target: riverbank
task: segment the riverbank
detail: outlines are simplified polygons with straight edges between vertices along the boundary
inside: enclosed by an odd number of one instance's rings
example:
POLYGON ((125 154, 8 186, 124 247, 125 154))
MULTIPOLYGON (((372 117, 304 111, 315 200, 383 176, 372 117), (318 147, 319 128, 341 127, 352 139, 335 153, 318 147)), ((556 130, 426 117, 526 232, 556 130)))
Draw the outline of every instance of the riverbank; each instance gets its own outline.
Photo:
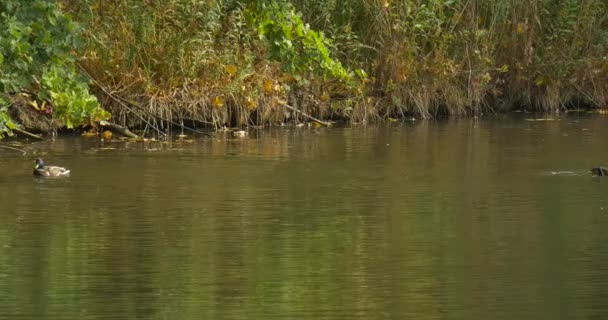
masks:
POLYGON ((363 1, 347 8, 323 2, 312 5, 302 1, 265 1, 257 3, 244 1, 184 3, 178 0, 144 4, 124 3, 117 5, 95 0, 81 6, 63 6, 83 27, 85 46, 79 53, 82 69, 92 80, 93 91, 103 106, 125 125, 143 125, 147 122, 189 119, 217 127, 261 125, 305 120, 286 105, 321 120, 342 120, 366 122, 392 118, 478 115, 522 109, 552 113, 578 107, 603 108, 607 106, 608 78, 607 38, 603 36, 608 22, 608 9, 598 0, 581 3, 551 3, 536 1, 526 5, 493 1, 476 2, 442 1, 432 3, 363 1))
POLYGON ((0 135, 9 134, 16 128, 56 131, 61 128, 87 127, 105 121, 127 128, 141 128, 158 132, 188 123, 220 130, 226 127, 242 128, 290 123, 321 123, 335 121, 370 123, 394 119, 476 116, 522 110, 555 114, 576 108, 598 109, 608 106, 608 36, 608 9, 601 0, 591 0, 580 3, 535 1, 525 5, 500 1, 469 2, 451 1, 416 2, 362 1, 345 8, 329 2, 310 3, 298 0, 234 1, 180 1, 111 3, 99 0, 90 0, 77 7, 66 1, 37 0, 33 2, 10 0, 0 5, 5 14, 0 20, 0 89, 0 135))
MULTIPOLYGON (((495 124, 500 122, 511 123, 519 122, 523 124, 546 123, 550 126, 554 123, 565 123, 572 124, 585 121, 592 123, 601 122, 608 114, 604 109, 594 110, 571 109, 559 114, 549 114, 541 112, 530 112, 523 110, 466 117, 454 117, 444 116, 431 119, 422 119, 414 117, 409 117, 404 119, 390 118, 383 121, 370 122, 334 121, 324 124, 316 122, 300 122, 292 121, 284 123, 242 127, 224 127, 217 129, 212 126, 194 122, 170 123, 158 131, 151 127, 142 126, 129 128, 130 134, 123 134, 123 129, 117 130, 107 127, 82 127, 71 129, 62 128, 53 130, 49 132, 37 130, 15 132, 11 138, 4 141, 3 146, 15 147, 17 151, 22 151, 22 147, 32 143, 65 138, 71 139, 81 137, 86 140, 97 141, 116 146, 133 146, 140 145, 146 148, 165 147, 174 143, 189 145, 201 139, 259 139, 269 135, 292 134, 289 132, 323 132, 323 130, 340 130, 351 127, 367 127, 371 130, 375 128, 424 127, 440 124, 468 122, 476 127, 491 123, 495 124)), ((594 128, 583 128, 582 131, 590 131, 594 128)))

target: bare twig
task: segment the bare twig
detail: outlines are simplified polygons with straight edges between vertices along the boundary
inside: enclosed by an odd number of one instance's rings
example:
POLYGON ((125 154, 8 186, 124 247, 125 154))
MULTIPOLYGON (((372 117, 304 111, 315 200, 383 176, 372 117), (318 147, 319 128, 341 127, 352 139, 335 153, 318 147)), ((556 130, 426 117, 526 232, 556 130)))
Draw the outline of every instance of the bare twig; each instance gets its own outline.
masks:
MULTIPOLYGON (((152 125, 146 121, 148 120, 145 119, 137 113, 135 112, 122 101, 122 100, 115 96, 111 93, 100 83, 89 74, 86 69, 79 64, 78 65, 82 71, 86 73, 89 78, 107 95, 113 100, 118 103, 123 107, 131 112, 141 119, 141 120, 147 124, 148 124, 152 125)), ((159 129, 155 127, 156 130, 159 135, 165 135, 159 129)))
POLYGON ((23 134, 27 136, 41 140, 43 140, 43 137, 40 136, 26 131, 18 128, 14 128, 13 131, 15 131, 19 133, 23 134))
POLYGON ((326 126, 330 126, 331 124, 331 123, 320 120, 305 113, 285 103, 282 103, 280 104, 287 108, 304 116, 305 117, 315 121, 326 126))
POLYGON ((124 136, 132 138, 140 138, 140 137, 132 132, 127 128, 107 121, 102 120, 99 123, 101 126, 106 127, 112 130, 113 131, 118 133, 124 136))
POLYGON ((113 100, 118 103, 125 108, 133 113, 141 119, 147 125, 153 128, 161 135, 165 135, 158 127, 157 125, 154 125, 144 118, 144 117, 133 111, 134 110, 126 105, 129 105, 135 107, 152 117, 180 127, 183 129, 193 132, 203 134, 207 133, 186 126, 175 122, 170 119, 153 113, 146 109, 136 105, 119 96, 117 96, 110 92, 100 83, 89 74, 86 69, 79 64, 79 66, 96 85, 113 100))
MULTIPOLYGON (((177 123, 169 118, 158 115, 151 112, 142 108, 141 109, 142 111, 155 118, 166 122, 171 124, 182 128, 183 129, 193 132, 202 134, 206 134, 206 133, 184 125, 177 123)), ((211 124, 210 122, 202 121, 201 122, 209 124, 211 124)), ((126 101, 124 102, 128 103, 132 105, 132 104, 126 101)), ((121 99, 123 98, 118 98, 121 99)))

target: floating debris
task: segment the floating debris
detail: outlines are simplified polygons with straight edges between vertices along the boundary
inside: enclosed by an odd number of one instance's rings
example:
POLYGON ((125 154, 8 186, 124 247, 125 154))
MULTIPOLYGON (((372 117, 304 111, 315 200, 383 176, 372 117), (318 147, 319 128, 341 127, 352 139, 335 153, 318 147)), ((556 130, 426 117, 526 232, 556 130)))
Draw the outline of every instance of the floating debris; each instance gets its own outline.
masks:
POLYGON ((91 131, 87 131, 82 133, 81 136, 86 137, 93 137, 98 135, 98 133, 96 131, 92 130, 91 131))
POLYGON ((529 121, 557 121, 560 119, 552 118, 527 118, 524 120, 529 121))
POLYGON ((248 135, 247 131, 242 130, 238 130, 240 131, 236 131, 232 133, 237 137, 244 137, 248 135))

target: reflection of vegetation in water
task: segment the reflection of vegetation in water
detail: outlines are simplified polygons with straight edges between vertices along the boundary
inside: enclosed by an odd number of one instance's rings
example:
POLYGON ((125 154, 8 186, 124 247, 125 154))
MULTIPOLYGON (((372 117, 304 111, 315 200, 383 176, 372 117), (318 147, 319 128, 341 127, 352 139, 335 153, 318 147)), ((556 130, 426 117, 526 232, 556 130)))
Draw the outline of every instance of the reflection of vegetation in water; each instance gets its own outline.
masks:
MULTIPOLYGON (((580 137, 564 138, 563 132, 578 132, 584 126, 604 135, 605 119, 578 125, 561 122, 510 122, 515 128, 502 135, 487 122, 460 121, 437 126, 426 122, 410 127, 366 127, 345 130, 323 129, 318 133, 262 131, 265 141, 212 139, 192 156, 151 155, 133 150, 119 156, 79 156, 74 165, 96 169, 67 181, 33 184, 20 179, 1 184, 0 241, 0 298, 8 300, 4 315, 18 309, 43 319, 55 314, 64 318, 129 317, 199 319, 203 315, 214 318, 285 318, 285 314, 307 319, 330 318, 413 318, 434 319, 457 314, 456 318, 487 319, 501 312, 503 318, 535 318, 530 314, 547 314, 599 313, 596 303, 603 302, 600 282, 605 220, 593 199, 601 199, 602 185, 582 179, 535 175, 535 169, 553 168, 553 163, 577 163, 581 152, 562 153, 564 143, 579 149, 580 137), (229 151, 240 155, 229 159, 216 159, 229 151), (573 193, 583 198, 573 209, 573 193), (571 299, 572 292, 585 299, 571 299), (117 176, 129 183, 117 183, 117 176)), ((87 148, 59 139, 53 143, 53 153, 67 155, 87 148)), ((587 150, 599 150, 604 140, 586 138, 587 150)))

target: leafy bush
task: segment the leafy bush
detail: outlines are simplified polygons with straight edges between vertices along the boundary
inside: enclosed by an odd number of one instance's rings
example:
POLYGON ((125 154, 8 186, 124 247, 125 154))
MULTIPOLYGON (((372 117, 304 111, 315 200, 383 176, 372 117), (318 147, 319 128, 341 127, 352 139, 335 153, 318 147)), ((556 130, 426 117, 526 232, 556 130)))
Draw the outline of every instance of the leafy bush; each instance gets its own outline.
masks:
POLYGON ((78 35, 80 30, 70 17, 63 13, 55 1, 49 0, 3 0, 0 4, 0 135, 9 134, 17 125, 9 118, 8 113, 14 96, 23 92, 33 93, 39 101, 49 101, 53 107, 42 110, 64 123, 70 128, 87 122, 92 118, 106 118, 110 115, 102 110, 96 98, 89 93, 87 83, 78 75, 74 58, 71 53, 81 45, 78 35))

